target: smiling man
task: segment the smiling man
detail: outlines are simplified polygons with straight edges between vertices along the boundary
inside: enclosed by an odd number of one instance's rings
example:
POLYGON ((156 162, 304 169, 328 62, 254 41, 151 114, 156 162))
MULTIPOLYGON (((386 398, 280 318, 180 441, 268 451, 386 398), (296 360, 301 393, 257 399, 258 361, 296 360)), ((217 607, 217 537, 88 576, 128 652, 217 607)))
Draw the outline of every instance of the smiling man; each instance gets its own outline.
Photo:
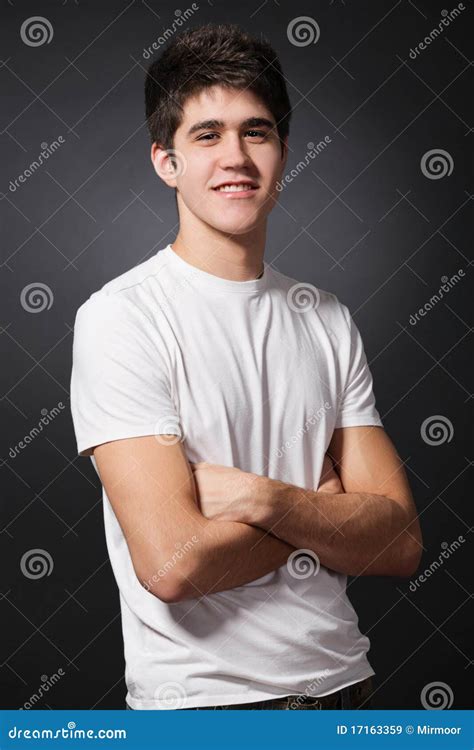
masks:
POLYGON ((177 36, 149 69, 146 80, 146 113, 152 142, 151 159, 158 176, 175 192, 179 219, 177 237, 150 258, 104 285, 79 308, 75 322, 71 401, 79 455, 90 456, 102 483, 107 544, 120 594, 126 665, 127 705, 136 709, 265 708, 369 708, 374 672, 366 656, 371 643, 359 630, 357 616, 346 594, 347 575, 411 576, 419 563, 421 532, 403 465, 380 420, 361 336, 346 306, 333 294, 282 274, 264 261, 268 214, 275 205, 287 157, 291 108, 280 65, 271 46, 233 26, 207 25, 177 36))

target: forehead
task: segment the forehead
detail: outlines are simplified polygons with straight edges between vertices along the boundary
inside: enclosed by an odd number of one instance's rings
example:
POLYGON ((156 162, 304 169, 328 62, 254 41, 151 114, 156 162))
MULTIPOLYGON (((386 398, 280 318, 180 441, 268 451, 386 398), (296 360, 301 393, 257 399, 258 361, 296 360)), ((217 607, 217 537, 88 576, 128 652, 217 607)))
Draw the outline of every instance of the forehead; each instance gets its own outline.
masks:
POLYGON ((220 86, 214 86, 205 89, 187 99, 183 106, 183 118, 179 130, 186 129, 196 121, 204 118, 209 119, 213 118, 223 120, 228 126, 237 125, 243 120, 258 115, 264 116, 269 119, 274 120, 272 115, 263 102, 256 94, 247 89, 237 89, 220 86))

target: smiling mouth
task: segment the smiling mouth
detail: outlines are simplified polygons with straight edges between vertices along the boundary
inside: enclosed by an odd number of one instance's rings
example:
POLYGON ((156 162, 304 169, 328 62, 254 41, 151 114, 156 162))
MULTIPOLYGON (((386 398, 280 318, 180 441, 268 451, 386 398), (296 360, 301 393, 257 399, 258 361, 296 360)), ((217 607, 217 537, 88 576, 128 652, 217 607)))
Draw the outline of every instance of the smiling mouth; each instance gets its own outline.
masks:
POLYGON ((258 190, 258 186, 253 185, 249 183, 241 183, 237 184, 233 184, 223 185, 212 189, 216 192, 229 196, 232 195, 245 196, 255 192, 258 190))

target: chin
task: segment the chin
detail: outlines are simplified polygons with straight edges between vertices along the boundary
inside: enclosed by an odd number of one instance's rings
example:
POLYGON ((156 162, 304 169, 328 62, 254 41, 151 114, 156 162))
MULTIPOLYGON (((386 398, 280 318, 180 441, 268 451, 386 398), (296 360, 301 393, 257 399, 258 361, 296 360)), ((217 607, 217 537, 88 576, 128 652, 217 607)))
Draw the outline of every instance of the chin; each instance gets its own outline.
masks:
POLYGON ((247 233, 260 225, 264 217, 265 212, 257 211, 259 212, 250 212, 246 217, 244 212, 235 214, 224 218, 222 214, 218 216, 206 217, 205 221, 214 228, 219 231, 231 234, 239 235, 247 233))

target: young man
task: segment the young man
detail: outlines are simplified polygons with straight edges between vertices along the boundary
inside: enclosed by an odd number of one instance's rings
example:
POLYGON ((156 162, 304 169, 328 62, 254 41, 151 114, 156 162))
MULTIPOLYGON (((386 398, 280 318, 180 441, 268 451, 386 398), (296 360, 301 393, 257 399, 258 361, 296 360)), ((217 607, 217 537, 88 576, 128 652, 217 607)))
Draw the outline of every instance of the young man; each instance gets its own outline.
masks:
POLYGON ((75 324, 71 401, 79 455, 90 456, 102 482, 107 545, 120 592, 126 665, 127 702, 133 709, 194 708, 365 708, 369 706, 372 670, 366 655, 371 643, 359 632, 357 616, 346 594, 346 575, 411 575, 419 564, 421 532, 404 469, 376 411, 371 375, 358 330, 345 306, 332 294, 283 275, 264 261, 267 222, 286 163, 291 108, 279 62, 270 46, 235 27, 208 25, 176 36, 160 58, 151 65, 146 79, 146 112, 152 140, 151 158, 156 172, 176 194, 180 227, 174 242, 95 292, 78 310, 75 324))

